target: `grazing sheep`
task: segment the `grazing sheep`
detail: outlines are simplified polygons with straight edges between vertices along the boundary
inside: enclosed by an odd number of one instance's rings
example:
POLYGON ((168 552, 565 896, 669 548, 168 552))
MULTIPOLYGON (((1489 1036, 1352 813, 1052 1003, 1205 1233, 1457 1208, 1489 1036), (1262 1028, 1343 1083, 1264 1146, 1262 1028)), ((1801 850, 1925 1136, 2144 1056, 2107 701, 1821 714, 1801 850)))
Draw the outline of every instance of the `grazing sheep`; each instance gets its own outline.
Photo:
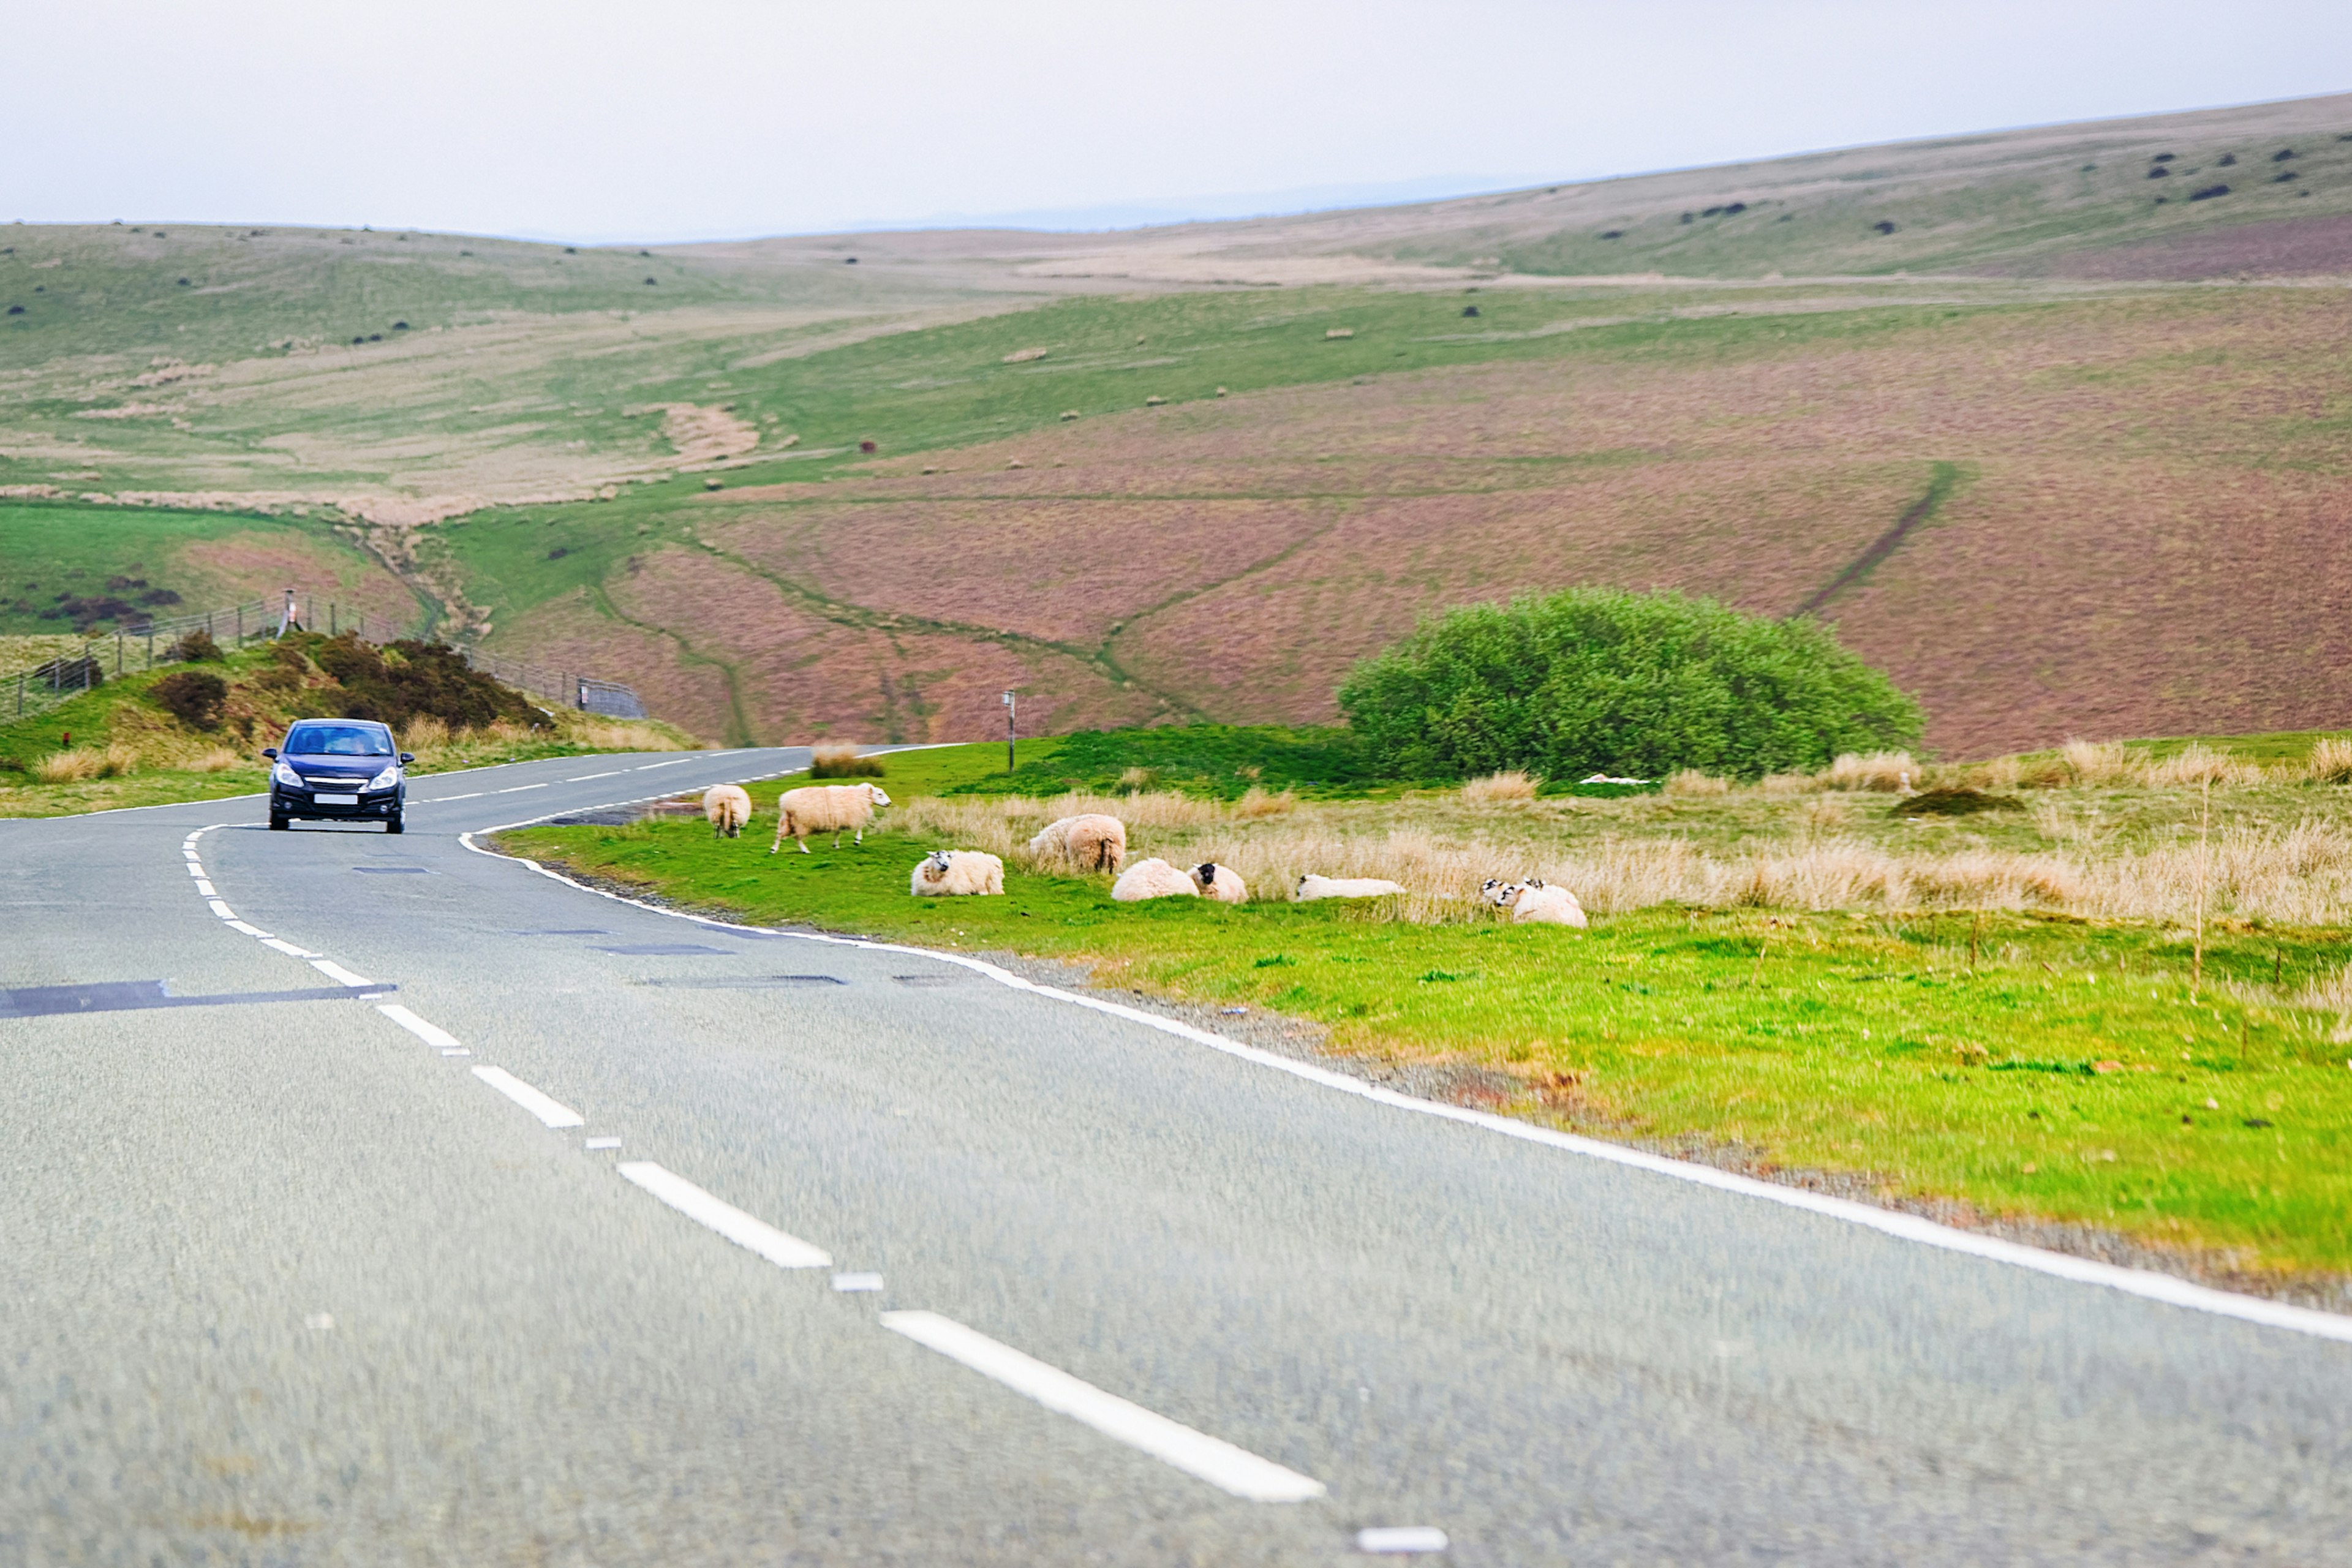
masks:
POLYGON ((1125 859, 1128 848, 1124 826, 1118 818, 1103 814, 1086 814, 1055 820, 1039 832, 1026 846, 1029 853, 1037 862, 1058 861, 1083 873, 1102 870, 1118 873, 1125 859))
POLYGON ((1231 868, 1211 862, 1204 862, 1192 868, 1190 878, 1203 895, 1221 902, 1238 904, 1247 901, 1248 892, 1243 879, 1231 868))
POLYGON ((1128 868, 1114 883, 1112 897, 1116 901, 1137 901, 1173 896, 1198 896, 1199 889, 1191 875, 1156 858, 1147 858, 1128 868))
POLYGON ((752 814, 752 805, 746 791, 736 784, 719 784, 706 791, 702 803, 705 813, 714 828, 714 837, 738 837, 752 814))
POLYGON ((978 850, 936 851, 915 866, 910 878, 910 891, 917 896, 982 896, 1003 894, 1002 861, 997 856, 978 850))
POLYGON ((1397 882, 1378 879, 1335 879, 1309 873, 1301 876, 1294 895, 1295 901, 1313 901, 1320 900, 1372 898, 1402 894, 1406 890, 1397 882))
POLYGON ((1509 899, 1501 905, 1512 910, 1514 923, 1555 923, 1583 930, 1589 921, 1577 900, 1569 889, 1531 879, 1527 883, 1511 885, 1509 899))
POLYGON ((845 785, 804 786, 784 792, 778 802, 778 827, 770 853, 777 853, 787 832, 795 838, 803 854, 807 854, 806 838, 813 833, 832 832, 836 849, 841 831, 855 830, 856 842, 862 845, 862 828, 872 822, 875 807, 888 805, 891 800, 880 787, 867 783, 845 785))

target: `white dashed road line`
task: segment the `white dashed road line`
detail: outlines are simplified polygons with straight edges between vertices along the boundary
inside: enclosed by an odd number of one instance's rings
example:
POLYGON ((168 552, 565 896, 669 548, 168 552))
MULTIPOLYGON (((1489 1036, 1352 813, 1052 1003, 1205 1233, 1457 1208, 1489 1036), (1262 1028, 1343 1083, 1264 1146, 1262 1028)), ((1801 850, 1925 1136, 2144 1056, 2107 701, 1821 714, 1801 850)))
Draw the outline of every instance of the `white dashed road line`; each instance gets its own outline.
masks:
POLYGON ((562 781, 568 783, 585 782, 614 776, 626 770, 612 770, 607 772, 578 776, 562 781))
POLYGON ((216 896, 208 900, 209 907, 217 917, 225 921, 228 921, 236 919, 234 913, 225 902, 216 896))
POLYGON ((483 1065, 472 1068, 474 1075, 530 1112, 551 1130, 583 1126, 585 1121, 578 1113, 499 1068, 483 1065))
POLYGON ((404 1006, 395 1004, 380 1004, 377 1011, 428 1045, 440 1048, 462 1048, 459 1042, 446 1031, 419 1016, 404 1006))
POLYGON ((518 793, 549 787, 547 783, 540 783, 507 788, 488 793, 501 794, 518 793))
POLYGON ((312 966, 336 983, 349 987, 361 988, 371 986, 375 983, 324 958, 313 958, 309 961, 312 966))
POLYGON ((616 1168, 620 1175, 688 1217, 782 1268, 829 1268, 833 1260, 828 1253, 808 1242, 788 1235, 652 1162, 622 1162, 616 1168))
POLYGON ((997 1381, 1049 1409, 1066 1415, 1238 1497, 1255 1501, 1302 1501, 1324 1496, 1328 1489, 1321 1482, 1159 1415, 1087 1383, 935 1312, 897 1310, 880 1314, 882 1325, 997 1381))
POLYGON ((291 942, 274 937, 264 937, 263 944, 289 956, 305 960, 317 959, 320 955, 291 942))
POLYGON ((629 771, 646 771, 677 765, 685 763, 710 760, 710 754, 701 754, 686 756, 651 764, 645 764, 629 771))

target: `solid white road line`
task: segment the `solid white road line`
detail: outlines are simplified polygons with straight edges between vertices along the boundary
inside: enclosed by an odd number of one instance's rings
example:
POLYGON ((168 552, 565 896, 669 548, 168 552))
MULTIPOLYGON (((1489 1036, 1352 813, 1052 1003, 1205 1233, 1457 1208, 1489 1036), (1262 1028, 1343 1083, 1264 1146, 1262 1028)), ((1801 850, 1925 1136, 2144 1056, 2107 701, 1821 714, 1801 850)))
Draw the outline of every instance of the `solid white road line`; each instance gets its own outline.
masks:
POLYGON ((314 958, 310 961, 312 966, 338 984, 355 988, 370 986, 375 983, 324 958, 314 958))
POLYGON ((655 913, 715 927, 919 957, 967 969, 1004 985, 1120 1018, 1329 1089, 1412 1113, 1444 1120, 1661 1176, 1809 1212, 1905 1240, 2185 1309, 2345 1342, 2352 1342, 2352 1317, 2201 1286, 2170 1275, 2104 1263, 1944 1226, 1919 1216, 1768 1182, 1462 1107, 1415 1098, 1302 1061, 1284 1058, 1138 1008, 1034 982, 980 959, 914 946, 709 921, 585 885, 524 857, 505 855, 475 843, 475 833, 491 834, 530 825, 527 820, 460 834, 462 846, 486 857, 512 860, 577 890, 655 913))
POLYGON ((881 1324, 1001 1383, 1049 1409, 1069 1416, 1234 1495, 1254 1501, 1302 1501, 1326 1495, 1325 1484, 1122 1399, 939 1314, 918 1310, 894 1310, 880 1314, 881 1324))
POLYGON ((530 1111, 550 1129, 562 1129, 584 1125, 583 1119, 567 1107, 502 1069, 492 1066, 477 1066, 472 1070, 475 1076, 530 1111))
POLYGON ((442 1029, 398 1004, 380 1004, 377 1009, 382 1015, 429 1045, 440 1048, 459 1048, 460 1042, 442 1029))
POLYGON ((821 1248, 781 1231, 748 1213, 727 1203, 688 1181, 651 1162, 623 1162, 615 1167, 622 1176, 683 1214, 782 1268, 830 1268, 832 1258, 821 1248))
POLYGON ((307 960, 317 959, 320 955, 284 940, 272 937, 266 937, 262 939, 265 945, 289 956, 307 960))
POLYGON ((626 770, 611 770, 611 771, 570 778, 562 782, 589 782, 593 780, 614 776, 626 770))

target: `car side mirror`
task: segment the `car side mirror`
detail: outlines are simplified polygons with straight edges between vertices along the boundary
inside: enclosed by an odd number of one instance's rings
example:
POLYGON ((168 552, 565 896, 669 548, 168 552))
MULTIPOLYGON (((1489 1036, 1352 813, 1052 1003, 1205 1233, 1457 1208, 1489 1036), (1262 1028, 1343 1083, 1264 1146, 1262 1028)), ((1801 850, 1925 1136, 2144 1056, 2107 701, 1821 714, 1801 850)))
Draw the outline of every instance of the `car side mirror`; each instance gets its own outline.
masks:
POLYGON ((279 756, 278 749, 275 747, 263 748, 260 753, 263 757, 274 760, 279 756))
POLYGON ((403 764, 412 763, 415 759, 414 753, 404 752, 398 753, 398 760, 403 764))

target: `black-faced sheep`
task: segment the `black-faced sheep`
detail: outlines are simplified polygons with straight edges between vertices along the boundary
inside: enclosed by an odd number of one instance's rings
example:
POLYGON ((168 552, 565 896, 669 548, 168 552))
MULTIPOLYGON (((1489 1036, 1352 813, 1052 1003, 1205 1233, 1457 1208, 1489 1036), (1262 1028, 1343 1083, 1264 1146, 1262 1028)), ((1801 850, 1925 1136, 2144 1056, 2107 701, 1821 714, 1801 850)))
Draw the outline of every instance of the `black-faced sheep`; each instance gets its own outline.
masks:
POLYGON ((1103 870, 1118 873, 1125 860, 1128 847, 1124 825, 1116 817, 1101 814, 1087 814, 1062 818, 1049 824, 1029 841, 1026 850, 1038 864, 1057 863, 1083 873, 1103 870))
POLYGON ((752 815, 752 805, 747 792, 736 784, 719 784, 707 791, 702 803, 706 816, 713 826, 715 837, 737 837, 752 815))
POLYGON ((1155 858, 1148 858, 1127 868, 1113 885, 1112 897, 1116 901, 1139 901, 1172 896, 1198 896, 1199 889, 1190 874, 1155 858))
POLYGON ((929 855, 914 868, 910 877, 910 891, 917 896, 982 896, 1003 894, 1002 859, 987 852, 965 850, 942 851, 929 855))
POLYGON ((1231 868, 1211 862, 1205 862, 1192 868, 1189 875, 1202 896, 1229 904, 1239 904, 1247 901, 1248 892, 1243 879, 1231 868))
POLYGON ((1406 890, 1397 882, 1378 879, 1335 879, 1309 873, 1301 876, 1294 894, 1295 901, 1311 901, 1328 899, 1363 899, 1402 894, 1406 890))
POLYGON ((863 783, 845 785, 804 786, 785 792, 779 799, 778 826, 771 854, 776 853, 787 833, 795 838, 803 854, 808 853, 806 839, 812 834, 833 833, 835 849, 842 831, 855 831, 856 842, 862 845, 862 829, 872 822, 875 808, 891 804, 888 796, 879 786, 863 783))

